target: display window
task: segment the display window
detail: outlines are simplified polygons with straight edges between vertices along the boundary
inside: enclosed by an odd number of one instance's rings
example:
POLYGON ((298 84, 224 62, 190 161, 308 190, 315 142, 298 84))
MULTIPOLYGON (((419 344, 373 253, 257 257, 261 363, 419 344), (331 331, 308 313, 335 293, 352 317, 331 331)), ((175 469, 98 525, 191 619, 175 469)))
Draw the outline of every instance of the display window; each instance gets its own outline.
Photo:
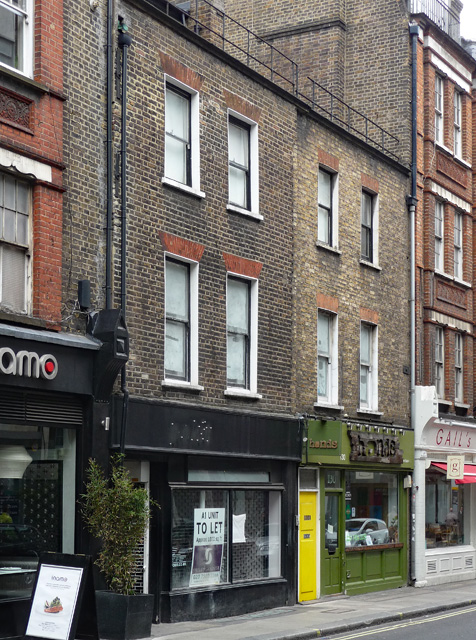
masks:
POLYGON ((398 478, 397 474, 371 471, 347 471, 345 475, 345 511, 346 515, 345 530, 345 539, 346 547, 367 546, 395 543, 399 543, 399 523, 398 478))
POLYGON ((227 584, 281 576, 281 491, 253 489, 212 489, 181 488, 172 490, 172 589, 192 588, 210 585, 227 584))
POLYGON ((74 553, 75 473, 75 431, 67 429, 25 426, 0 425, 0 600, 30 596, 37 569, 39 555, 44 551, 74 553))
POLYGON ((456 484, 456 480, 447 480, 445 474, 435 468, 431 468, 426 471, 425 506, 425 535, 427 548, 438 548, 465 544, 465 493, 468 489, 466 485, 456 484))

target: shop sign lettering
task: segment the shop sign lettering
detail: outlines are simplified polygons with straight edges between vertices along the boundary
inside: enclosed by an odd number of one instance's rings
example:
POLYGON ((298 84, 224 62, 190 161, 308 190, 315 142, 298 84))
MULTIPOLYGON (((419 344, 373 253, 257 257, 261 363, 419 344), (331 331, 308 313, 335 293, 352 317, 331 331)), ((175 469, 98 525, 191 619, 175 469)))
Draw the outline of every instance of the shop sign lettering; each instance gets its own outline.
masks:
POLYGON ((327 440, 315 441, 311 439, 309 439, 309 446, 310 448, 323 449, 337 449, 338 447, 338 443, 337 441, 327 440))
POLYGON ((436 430, 434 434, 434 442, 428 444, 434 444, 440 448, 449 448, 453 449, 457 448, 462 449, 470 449, 472 441, 472 433, 464 429, 456 429, 448 427, 444 427, 436 430))
POLYGON ((382 462, 392 464, 403 464, 403 453, 400 449, 399 440, 397 437, 374 433, 363 433, 351 431, 349 435, 351 443, 350 461, 377 462, 382 462))
POLYGON ((0 349, 0 373, 7 375, 11 375, 22 376, 32 378, 43 378, 48 380, 52 380, 56 377, 58 370, 58 364, 56 358, 50 354, 45 354, 41 356, 35 352, 30 352, 23 350, 16 353, 10 348, 4 347, 0 349))

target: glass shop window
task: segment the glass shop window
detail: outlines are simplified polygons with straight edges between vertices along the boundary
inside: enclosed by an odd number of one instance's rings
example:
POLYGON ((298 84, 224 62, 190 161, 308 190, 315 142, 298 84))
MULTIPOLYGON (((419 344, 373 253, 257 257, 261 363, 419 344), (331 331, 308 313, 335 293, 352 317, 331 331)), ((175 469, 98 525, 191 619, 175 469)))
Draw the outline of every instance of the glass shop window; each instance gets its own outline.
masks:
POLYGON ((0 600, 30 597, 40 554, 46 551, 74 553, 75 475, 75 436, 72 430, 42 427, 0 425, 0 600))
POLYGON ((353 471, 346 473, 345 509, 346 517, 346 530, 345 535, 346 547, 365 546, 371 546, 379 544, 399 543, 398 478, 396 474, 379 472, 353 471))
POLYGON ((177 489, 172 492, 173 511, 172 522, 172 589, 242 582, 248 580, 264 579, 281 576, 281 492, 265 490, 177 489))
POLYGON ((445 547, 465 544, 465 508, 464 498, 466 485, 459 485, 453 480, 447 480, 445 474, 430 468, 426 473, 426 516, 425 520, 426 540, 426 548, 433 548, 445 547))

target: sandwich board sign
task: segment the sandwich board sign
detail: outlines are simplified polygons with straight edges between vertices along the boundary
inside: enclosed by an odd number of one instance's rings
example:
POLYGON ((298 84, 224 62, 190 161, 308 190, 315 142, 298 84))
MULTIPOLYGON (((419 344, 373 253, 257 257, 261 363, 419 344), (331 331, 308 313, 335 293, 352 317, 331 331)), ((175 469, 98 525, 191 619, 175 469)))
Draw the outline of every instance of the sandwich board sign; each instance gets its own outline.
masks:
POLYGON ((93 582, 91 556, 51 553, 46 553, 40 556, 37 576, 33 591, 28 621, 24 639, 66 640, 82 639, 98 640, 95 594, 93 582))

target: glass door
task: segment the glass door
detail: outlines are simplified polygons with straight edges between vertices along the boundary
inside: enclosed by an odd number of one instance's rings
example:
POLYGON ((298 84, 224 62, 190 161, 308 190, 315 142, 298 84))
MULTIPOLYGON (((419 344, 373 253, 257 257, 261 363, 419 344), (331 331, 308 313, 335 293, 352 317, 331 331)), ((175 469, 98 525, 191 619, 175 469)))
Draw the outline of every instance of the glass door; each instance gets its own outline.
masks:
POLYGON ((337 470, 323 470, 324 484, 322 512, 324 516, 321 521, 322 530, 321 541, 322 560, 321 565, 321 596, 339 593, 343 592, 343 561, 345 538, 342 525, 343 519, 342 509, 343 501, 343 492, 341 486, 341 472, 337 470))

